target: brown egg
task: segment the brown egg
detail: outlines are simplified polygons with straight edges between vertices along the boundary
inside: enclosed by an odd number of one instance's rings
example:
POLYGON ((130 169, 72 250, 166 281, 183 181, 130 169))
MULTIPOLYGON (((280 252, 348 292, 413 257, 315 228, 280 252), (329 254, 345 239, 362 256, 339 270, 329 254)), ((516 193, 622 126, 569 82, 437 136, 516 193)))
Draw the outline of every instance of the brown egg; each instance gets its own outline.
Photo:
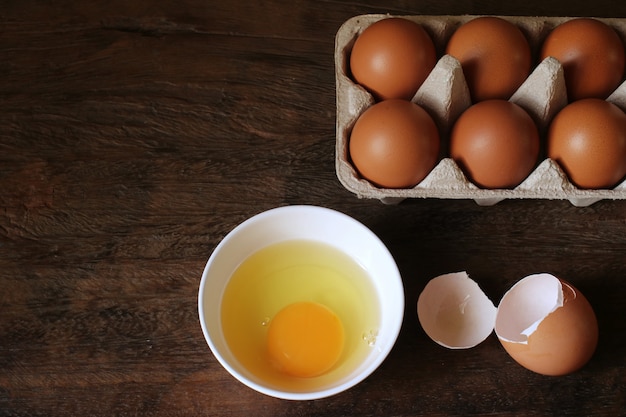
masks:
POLYGON ((591 98, 576 101, 563 108, 554 118, 549 127, 547 142, 547 151, 548 157, 556 161, 568 176, 571 182, 580 188, 593 189, 610 188, 616 185, 626 174, 626 116, 623 111, 613 104, 603 100, 591 98))
POLYGON ((570 20, 558 26, 549 33, 542 46, 541 59, 551 56, 559 60, 563 66, 569 100, 573 101, 583 98, 605 98, 617 88, 623 78, 625 65, 625 58, 624 47, 621 40, 615 31, 609 26, 598 20, 590 18, 580 18, 570 20))
POLYGON ((434 67, 436 63, 436 54, 434 45, 428 33, 418 24, 403 18, 387 18, 374 23, 365 29, 356 40, 350 56, 350 69, 354 80, 372 93, 376 99, 402 98, 410 100, 434 67))
POLYGON ((488 16, 473 19, 459 27, 448 41, 446 53, 458 59, 461 64, 473 102, 491 99, 508 99, 517 89, 529 75, 531 67, 531 53, 529 43, 519 28, 512 23, 497 17, 488 16))
POLYGON ((380 102, 370 107, 357 119, 349 139, 349 152, 352 162, 361 176, 378 186, 386 188, 409 188, 421 181, 434 167, 438 159, 439 145, 439 135, 435 123, 428 113, 418 105, 406 100, 392 99, 380 102))
POLYGON ((450 155, 464 172, 470 181, 482 188, 513 188, 523 181, 533 169, 537 161, 540 147, 538 130, 534 122, 525 110, 516 104, 505 100, 486 100, 473 105, 464 112, 455 123, 450 136, 450 155))
POLYGON ((499 304, 495 328, 496 333, 503 347, 516 362, 528 369, 541 374, 555 376, 569 374, 579 369, 589 361, 595 351, 598 340, 598 326, 595 314, 588 300, 572 285, 549 274, 535 274, 522 279, 506 293, 499 304))

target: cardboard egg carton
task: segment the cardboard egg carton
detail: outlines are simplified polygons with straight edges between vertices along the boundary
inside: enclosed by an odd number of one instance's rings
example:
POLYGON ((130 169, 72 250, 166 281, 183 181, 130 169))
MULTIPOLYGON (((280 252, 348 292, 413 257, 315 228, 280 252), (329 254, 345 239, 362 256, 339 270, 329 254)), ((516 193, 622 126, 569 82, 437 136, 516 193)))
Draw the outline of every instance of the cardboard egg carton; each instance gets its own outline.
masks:
MULTIPOLYGON (((612 189, 579 189, 569 181, 566 175, 555 161, 548 159, 539 162, 533 172, 519 185, 512 189, 482 189, 470 182, 452 159, 443 154, 435 168, 419 184, 409 189, 390 189, 380 188, 359 176, 349 159, 348 144, 351 129, 360 114, 374 103, 374 99, 365 89, 354 82, 349 76, 349 58, 351 49, 358 35, 371 24, 390 15, 359 15, 346 21, 337 32, 335 42, 335 65, 337 112, 336 131, 336 174, 341 183, 360 198, 378 199, 387 204, 394 204, 409 198, 473 199, 480 205, 493 205, 504 199, 568 199, 573 205, 581 207, 590 205, 602 199, 626 199, 626 180, 612 189)), ((432 38, 440 58, 431 73, 416 93, 412 101, 427 109, 439 127, 444 151, 451 127, 461 113, 471 105, 469 92, 459 61, 448 55, 444 55, 447 42, 455 30, 462 24, 478 16, 464 15, 460 16, 399 16, 420 24, 432 38)), ((568 103, 562 66, 555 58, 547 58, 534 67, 530 75, 509 100, 525 108, 537 124, 543 142, 552 117, 568 103)), ((522 30, 530 44, 533 57, 537 57, 544 39, 551 30, 571 17, 552 17, 498 16, 513 23, 522 30)), ((626 81, 606 99, 626 111, 626 81)), ((598 19, 616 30, 622 39, 626 41, 626 20, 613 18, 598 19)))

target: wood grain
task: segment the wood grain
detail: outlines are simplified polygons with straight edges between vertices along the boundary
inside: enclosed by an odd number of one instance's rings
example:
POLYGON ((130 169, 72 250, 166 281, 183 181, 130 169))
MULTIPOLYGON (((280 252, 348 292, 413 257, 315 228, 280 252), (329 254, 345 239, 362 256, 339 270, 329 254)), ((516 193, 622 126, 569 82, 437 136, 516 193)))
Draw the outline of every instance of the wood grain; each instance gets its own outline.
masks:
POLYGON ((426 14, 486 14, 626 16, 626 5, 613 1, 502 2, 498 1, 374 2, 313 1, 221 2, 215 1, 47 2, 8 0, 0 10, 0 355, 0 416, 88 415, 93 416, 245 416, 575 415, 598 416, 626 414, 626 366, 624 304, 626 286, 626 202, 605 200, 583 209, 562 201, 504 201, 492 207, 481 207, 470 201, 416 200, 392 206, 357 198, 340 185, 334 173, 335 100, 333 65, 334 33, 347 18, 361 13, 426 14), (400 337, 390 356, 375 373, 353 389, 326 399, 304 402, 283 401, 258 394, 236 381, 216 361, 204 340, 197 317, 197 291, 203 267, 214 247, 236 224, 265 209, 292 204, 315 204, 346 212, 370 227, 388 246, 400 266, 406 293, 406 314, 400 337), (467 269, 495 302, 517 280, 530 273, 548 271, 570 280, 586 295, 596 310, 601 332, 599 348, 590 363, 579 372, 562 378, 547 378, 527 372, 507 357, 494 336, 470 351, 448 351, 431 342, 419 327, 415 312, 417 296, 430 277, 467 269))

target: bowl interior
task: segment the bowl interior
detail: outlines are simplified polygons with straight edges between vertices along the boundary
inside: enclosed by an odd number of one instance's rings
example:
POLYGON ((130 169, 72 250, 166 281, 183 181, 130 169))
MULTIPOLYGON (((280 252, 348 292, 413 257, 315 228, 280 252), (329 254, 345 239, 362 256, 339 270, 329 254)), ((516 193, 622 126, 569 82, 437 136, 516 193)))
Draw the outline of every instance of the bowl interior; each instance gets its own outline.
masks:
POLYGON ((243 222, 230 232, 214 250, 206 265, 202 276, 199 293, 199 316, 204 335, 214 355, 226 370, 241 382, 253 389, 274 397, 299 400, 320 398, 335 394, 349 388, 364 379, 380 365, 394 345, 401 327, 404 310, 404 293, 400 275, 392 256, 377 236, 362 224, 348 216, 334 210, 313 206, 286 206, 263 212, 243 222), (245 259, 263 247, 287 240, 312 240, 330 245, 346 254, 358 263, 365 270, 378 297, 380 312, 380 324, 375 344, 362 362, 349 373, 338 379, 301 379, 288 388, 278 387, 249 371, 234 356, 224 338, 220 313, 222 296, 232 274, 245 259))

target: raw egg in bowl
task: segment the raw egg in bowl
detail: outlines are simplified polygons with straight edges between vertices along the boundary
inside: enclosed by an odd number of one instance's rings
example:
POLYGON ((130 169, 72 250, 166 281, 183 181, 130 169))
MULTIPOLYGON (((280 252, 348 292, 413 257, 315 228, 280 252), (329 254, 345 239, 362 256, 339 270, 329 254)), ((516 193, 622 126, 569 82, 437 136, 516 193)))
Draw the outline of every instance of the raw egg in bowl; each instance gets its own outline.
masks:
POLYGON ((200 283, 198 302, 199 318, 206 341, 217 360, 231 375, 247 386, 266 395, 289 400, 309 400, 330 396, 349 389, 370 375, 384 360, 393 347, 399 333, 404 313, 404 291, 399 271, 391 254, 379 238, 369 229, 355 219, 334 210, 313 206, 287 206, 269 210, 251 217, 233 229, 216 247, 205 266, 200 283))

